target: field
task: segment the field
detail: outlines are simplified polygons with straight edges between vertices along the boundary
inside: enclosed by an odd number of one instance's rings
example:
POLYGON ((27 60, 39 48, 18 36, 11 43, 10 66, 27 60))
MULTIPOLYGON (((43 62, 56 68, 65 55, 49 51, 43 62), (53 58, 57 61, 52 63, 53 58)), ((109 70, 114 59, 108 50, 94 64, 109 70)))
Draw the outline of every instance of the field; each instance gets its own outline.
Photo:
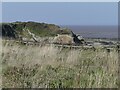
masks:
POLYGON ((14 41, 7 41, 3 40, 2 43, 2 74, 2 87, 5 88, 118 88, 119 84, 118 77, 118 52, 116 48, 113 48, 113 49, 109 51, 106 49, 100 47, 96 47, 96 49, 92 49, 78 48, 80 49, 71 48, 55 47, 54 45, 34 46, 35 45, 27 46, 15 43, 14 41))

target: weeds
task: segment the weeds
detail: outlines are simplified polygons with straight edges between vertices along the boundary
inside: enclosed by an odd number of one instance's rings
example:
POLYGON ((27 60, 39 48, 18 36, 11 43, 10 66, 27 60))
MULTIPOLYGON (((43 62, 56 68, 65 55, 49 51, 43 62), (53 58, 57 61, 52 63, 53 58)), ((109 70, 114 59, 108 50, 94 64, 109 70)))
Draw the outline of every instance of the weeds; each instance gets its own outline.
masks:
POLYGON ((63 49, 53 46, 55 45, 38 47, 36 46, 25 46, 17 45, 14 43, 7 42, 3 42, 2 53, 2 87, 7 88, 28 88, 26 87, 35 88, 85 88, 117 88, 118 86, 118 54, 116 50, 115 49, 109 52, 109 53, 104 49, 90 50, 92 49, 83 50, 85 49, 63 49))

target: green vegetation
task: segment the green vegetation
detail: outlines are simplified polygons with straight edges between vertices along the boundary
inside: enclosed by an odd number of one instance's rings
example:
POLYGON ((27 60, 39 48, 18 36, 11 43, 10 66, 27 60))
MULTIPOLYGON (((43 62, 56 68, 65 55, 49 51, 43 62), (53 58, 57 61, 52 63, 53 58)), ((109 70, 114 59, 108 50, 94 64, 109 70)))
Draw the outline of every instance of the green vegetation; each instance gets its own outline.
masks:
POLYGON ((68 29, 64 29, 62 30, 59 26, 52 24, 41 23, 33 22, 16 22, 12 23, 3 23, 2 26, 2 30, 3 32, 2 33, 3 37, 7 37, 18 38, 20 36, 25 37, 26 36, 24 32, 27 30, 29 30, 29 31, 37 36, 43 37, 48 36, 54 36, 58 34, 67 33, 65 34, 70 34, 70 31, 68 29))
POLYGON ((79 49, 61 48, 63 47, 58 48, 53 45, 35 46, 22 46, 18 44, 13 41, 6 41, 2 41, 3 46, 2 57, 2 87, 5 88, 48 88, 46 87, 55 88, 62 88, 60 87, 67 88, 118 88, 118 60, 118 52, 115 48, 109 52, 105 49, 100 47, 95 50, 93 49, 82 49, 84 48, 79 49))
MULTIPOLYGON (((58 34, 71 34, 70 30, 68 29, 63 29, 56 25, 52 24, 41 23, 33 22, 16 22, 12 23, 4 23, 0 24, 0 28, 2 25, 2 36, 4 37, 13 38, 15 39, 7 40, 9 39, 4 39, 0 41, 0 45, 2 45, 2 56, 0 60, 2 61, 2 72, 0 72, 2 79, 0 76, 0 80, 2 80, 2 85, 0 85, 4 88, 118 88, 120 83, 118 79, 118 50, 117 46, 112 47, 108 47, 113 49, 107 49, 107 47, 104 47, 96 45, 95 47, 91 48, 88 45, 88 48, 83 46, 84 45, 79 46, 82 48, 71 48, 70 44, 69 47, 65 48, 65 47, 61 45, 61 46, 53 44, 48 44, 46 43, 47 41, 52 42, 55 38, 53 37, 58 34), (25 46, 24 43, 26 42, 19 42, 19 40, 14 40, 22 37, 22 38, 28 38, 30 39, 34 37, 39 37, 37 38, 38 40, 40 36, 40 42, 28 42, 25 46), (35 44, 39 44, 39 46, 35 46, 35 44), (30 46, 30 43, 34 43, 32 44, 30 46)), ((67 40, 66 36, 63 40, 67 40)), ((27 40, 25 39, 22 41, 27 40)), ((69 35, 64 35, 67 36, 69 35)))

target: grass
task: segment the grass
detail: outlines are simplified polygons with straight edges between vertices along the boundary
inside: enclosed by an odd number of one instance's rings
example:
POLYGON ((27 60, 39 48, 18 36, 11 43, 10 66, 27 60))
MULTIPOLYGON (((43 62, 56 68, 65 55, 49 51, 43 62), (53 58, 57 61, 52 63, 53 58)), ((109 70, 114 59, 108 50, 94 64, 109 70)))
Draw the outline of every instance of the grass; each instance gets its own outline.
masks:
MULTIPOLYGON (((28 33, 29 32, 26 32, 27 29, 32 33, 36 35, 36 36, 45 37, 50 36, 48 37, 53 37, 57 35, 58 34, 66 33, 67 34, 71 34, 70 30, 69 29, 65 29, 61 30, 63 28, 61 28, 57 25, 44 23, 32 22, 15 22, 11 23, 1 23, 3 28, 2 33, 3 36, 6 37, 4 36, 9 37, 7 36, 19 39, 18 37, 20 36, 23 37, 28 37, 28 38, 30 37, 28 33)), ((1 28, 1 24, 0 26, 1 28)))
POLYGON ((11 41, 10 42, 6 41, 3 41, 2 45, 2 87, 5 88, 56 88, 118 88, 118 82, 119 84, 118 77, 118 52, 114 48, 110 53, 109 51, 108 53, 106 49, 97 48, 97 50, 87 49, 71 49, 67 48, 67 49, 60 47, 62 48, 55 47, 54 45, 46 46, 48 45, 42 46, 26 46, 22 45, 22 46, 11 41))
POLYGON ((2 56, 1 58, 2 54, 2 41, 0 37, 0 88, 2 88, 2 56))

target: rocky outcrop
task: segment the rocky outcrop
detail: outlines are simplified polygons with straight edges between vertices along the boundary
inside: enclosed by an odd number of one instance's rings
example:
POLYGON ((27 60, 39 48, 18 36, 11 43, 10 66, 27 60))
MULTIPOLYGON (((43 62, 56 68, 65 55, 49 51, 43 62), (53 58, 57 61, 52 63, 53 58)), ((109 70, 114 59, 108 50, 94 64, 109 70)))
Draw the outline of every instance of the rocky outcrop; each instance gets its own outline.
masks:
POLYGON ((31 33, 27 28, 27 31, 28 33, 35 42, 39 42, 38 41, 35 34, 31 33))
POLYGON ((2 27, 2 37, 15 38, 17 38, 17 34, 14 29, 13 29, 11 25, 7 24, 3 24, 2 27))
POLYGON ((59 35, 54 38, 54 43, 57 44, 65 44, 69 45, 75 43, 73 41, 73 37, 72 37, 69 35, 63 34, 65 35, 61 35, 57 34, 59 35))
POLYGON ((2 26, 2 36, 7 37, 17 38, 18 40, 19 36, 25 38, 29 38, 28 31, 26 30, 28 30, 33 34, 36 36, 43 37, 53 37, 57 35, 58 34, 64 34, 62 33, 70 34, 70 31, 69 30, 60 28, 58 25, 50 24, 43 23, 31 22, 15 22, 11 23, 2 23, 1 28, 2 26))
POLYGON ((79 35, 77 35, 68 29, 66 28, 60 28, 59 26, 52 24, 41 23, 33 22, 15 22, 13 23, 6 23, 2 24, 2 36, 5 37, 11 38, 18 39, 22 41, 26 41, 41 42, 41 43, 46 42, 51 43, 51 42, 53 43, 62 44, 67 44, 72 45, 70 44, 79 45, 83 44, 84 39, 79 35), (53 42, 52 41, 52 36, 54 38, 53 42), (42 38, 44 37, 45 39, 42 38), (47 40, 46 38, 47 36, 47 40), (51 38, 49 38, 50 36, 51 38))
POLYGON ((73 45, 80 45, 84 44, 84 40, 82 36, 81 37, 80 39, 80 35, 77 35, 71 31, 71 35, 64 34, 60 35, 58 34, 54 39, 54 43, 59 44, 73 45))
POLYGON ((73 38, 73 42, 77 45, 79 45, 84 44, 84 40, 82 36, 78 35, 77 35, 71 31, 72 36, 73 38))

